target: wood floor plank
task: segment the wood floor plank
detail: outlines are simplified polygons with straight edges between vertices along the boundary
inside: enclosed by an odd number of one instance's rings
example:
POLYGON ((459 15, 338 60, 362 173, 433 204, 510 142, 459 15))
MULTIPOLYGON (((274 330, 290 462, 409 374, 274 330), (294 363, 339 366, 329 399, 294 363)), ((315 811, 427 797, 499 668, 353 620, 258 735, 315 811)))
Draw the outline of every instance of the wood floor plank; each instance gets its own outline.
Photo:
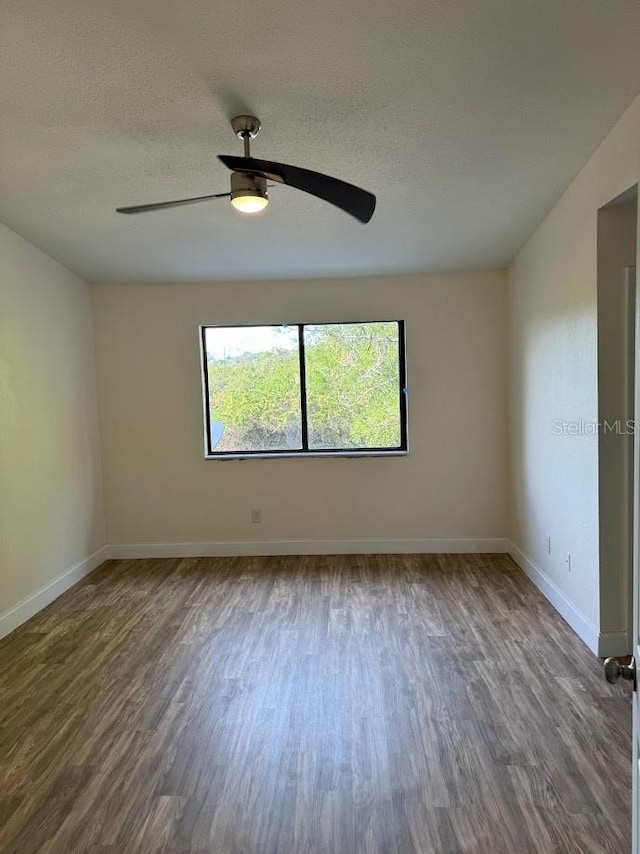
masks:
POLYGON ((511 854, 514 850, 539 854, 622 854, 630 848, 630 695, 627 687, 606 684, 601 666, 506 555, 355 555, 110 561, 0 643, 0 852, 4 854, 135 853, 231 854, 511 854))

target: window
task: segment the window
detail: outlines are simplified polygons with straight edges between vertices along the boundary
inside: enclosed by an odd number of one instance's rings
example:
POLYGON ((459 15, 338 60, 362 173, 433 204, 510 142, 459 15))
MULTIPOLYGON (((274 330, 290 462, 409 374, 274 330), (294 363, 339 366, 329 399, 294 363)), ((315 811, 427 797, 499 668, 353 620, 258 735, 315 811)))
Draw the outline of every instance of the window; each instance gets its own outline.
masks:
POLYGON ((407 452, 406 405, 406 380, 403 321, 247 326, 201 326, 206 458, 242 458, 246 457, 401 454, 407 452))

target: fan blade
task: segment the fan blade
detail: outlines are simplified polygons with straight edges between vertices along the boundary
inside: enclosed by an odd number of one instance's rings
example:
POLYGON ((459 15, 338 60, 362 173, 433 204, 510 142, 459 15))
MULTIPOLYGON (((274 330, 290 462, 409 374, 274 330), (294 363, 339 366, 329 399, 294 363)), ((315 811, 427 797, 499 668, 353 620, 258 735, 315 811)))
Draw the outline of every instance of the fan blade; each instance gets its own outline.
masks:
POLYGON ((201 202, 219 198, 230 197, 231 193, 221 193, 217 194, 178 200, 125 207, 116 209, 116 212, 126 214, 134 214, 157 210, 182 206, 201 202))
POLYGON ((248 157, 219 155, 219 159, 229 170, 260 174, 273 181, 294 187, 324 200, 340 208, 363 223, 368 223, 374 212, 377 198, 372 194, 353 185, 320 173, 284 164, 248 157))

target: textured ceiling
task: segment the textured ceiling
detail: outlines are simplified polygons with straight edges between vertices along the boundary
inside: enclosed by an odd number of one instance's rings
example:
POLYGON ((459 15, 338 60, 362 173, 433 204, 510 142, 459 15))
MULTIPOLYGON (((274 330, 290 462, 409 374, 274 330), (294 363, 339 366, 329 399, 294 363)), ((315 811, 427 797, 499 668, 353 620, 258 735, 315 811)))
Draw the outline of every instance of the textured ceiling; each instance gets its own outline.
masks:
POLYGON ((0 0, 0 219, 90 281, 218 279, 454 270, 505 266, 640 88, 640 10, 635 0, 229 0, 0 0), (253 150, 257 155, 332 174, 376 192, 379 206, 370 225, 363 226, 332 207, 288 188, 275 187, 267 213, 254 219, 238 216, 225 200, 133 217, 116 215, 114 207, 228 190, 229 172, 215 159, 217 153, 242 153, 227 123, 231 114, 254 111, 264 124, 253 150))

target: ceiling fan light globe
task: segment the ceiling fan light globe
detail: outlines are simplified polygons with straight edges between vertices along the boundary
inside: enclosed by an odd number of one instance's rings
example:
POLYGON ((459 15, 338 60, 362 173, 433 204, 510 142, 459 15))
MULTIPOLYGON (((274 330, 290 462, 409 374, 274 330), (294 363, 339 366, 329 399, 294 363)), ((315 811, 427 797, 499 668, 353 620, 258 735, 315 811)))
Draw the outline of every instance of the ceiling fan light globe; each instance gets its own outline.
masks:
POLYGON ((231 203, 236 210, 244 214, 255 214, 264 210, 268 204, 268 196, 265 194, 264 196, 258 195, 240 195, 232 196, 231 203))

